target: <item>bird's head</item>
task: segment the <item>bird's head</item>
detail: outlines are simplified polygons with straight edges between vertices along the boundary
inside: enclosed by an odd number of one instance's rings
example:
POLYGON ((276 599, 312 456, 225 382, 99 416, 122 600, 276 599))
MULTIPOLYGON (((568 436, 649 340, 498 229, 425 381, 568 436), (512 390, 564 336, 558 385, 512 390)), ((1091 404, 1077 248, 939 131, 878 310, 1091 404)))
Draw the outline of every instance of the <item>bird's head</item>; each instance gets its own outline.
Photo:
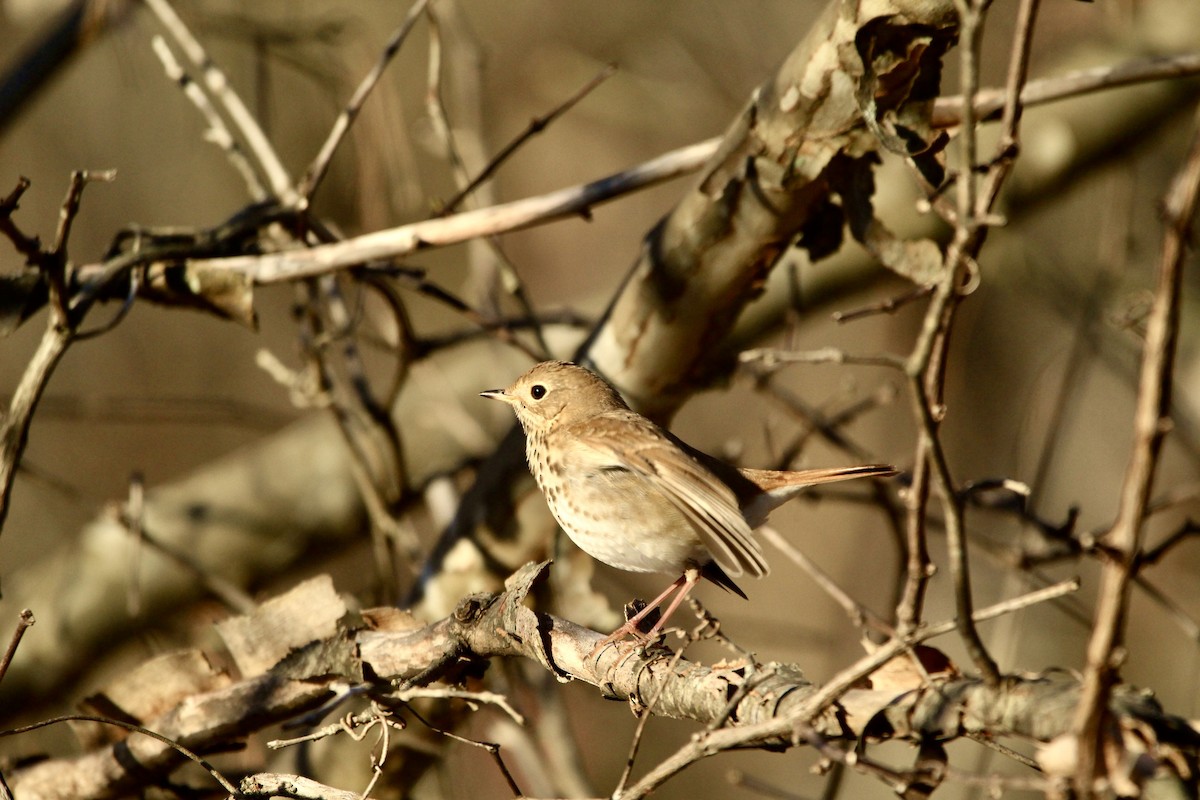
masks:
POLYGON ((507 388, 482 392, 480 396, 502 401, 513 407, 519 421, 527 434, 536 431, 544 433, 558 426, 583 420, 609 410, 628 408, 620 396, 607 382, 589 370, 569 362, 549 361, 535 365, 507 388))

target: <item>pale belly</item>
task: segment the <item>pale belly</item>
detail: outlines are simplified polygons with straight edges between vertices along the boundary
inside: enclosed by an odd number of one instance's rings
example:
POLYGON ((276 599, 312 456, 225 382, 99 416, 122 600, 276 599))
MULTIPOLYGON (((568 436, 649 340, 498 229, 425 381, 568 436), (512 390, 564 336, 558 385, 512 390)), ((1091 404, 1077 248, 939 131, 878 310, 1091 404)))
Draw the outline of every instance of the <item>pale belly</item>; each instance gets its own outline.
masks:
POLYGON ((624 472, 602 472, 579 476, 553 491, 544 490, 550 510, 564 531, 576 545, 593 557, 616 568, 633 572, 648 572, 678 575, 686 568, 701 566, 713 560, 708 550, 687 520, 666 498, 643 479, 624 472))

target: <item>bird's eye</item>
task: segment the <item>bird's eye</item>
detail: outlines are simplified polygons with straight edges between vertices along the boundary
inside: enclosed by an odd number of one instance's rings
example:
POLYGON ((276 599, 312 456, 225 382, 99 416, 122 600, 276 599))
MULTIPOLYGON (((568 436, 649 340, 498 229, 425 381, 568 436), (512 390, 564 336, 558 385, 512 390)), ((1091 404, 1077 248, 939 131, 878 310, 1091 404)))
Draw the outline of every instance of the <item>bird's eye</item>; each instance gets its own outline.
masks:
POLYGON ((536 384, 530 388, 530 396, 535 400, 541 400, 545 395, 547 390, 542 384, 536 384))

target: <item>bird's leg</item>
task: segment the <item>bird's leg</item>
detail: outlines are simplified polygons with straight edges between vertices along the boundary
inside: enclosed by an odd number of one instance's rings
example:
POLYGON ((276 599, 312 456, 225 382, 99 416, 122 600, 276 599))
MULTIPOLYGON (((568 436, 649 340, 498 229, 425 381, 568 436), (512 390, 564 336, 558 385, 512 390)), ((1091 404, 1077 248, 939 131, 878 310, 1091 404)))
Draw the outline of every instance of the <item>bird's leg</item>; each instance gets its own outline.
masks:
POLYGON ((692 589, 700 577, 698 569, 689 568, 653 601, 599 643, 592 651, 593 656, 604 647, 630 635, 640 639, 653 639, 661 630, 666 621, 692 589), (665 612, 647 635, 643 635, 637 626, 651 611, 659 606, 671 593, 678 591, 665 612))
POLYGON ((652 639, 657 635, 671 616, 687 596, 698 581, 700 576, 699 570, 695 568, 689 568, 671 587, 682 585, 670 604, 646 637, 652 639))
POLYGON ((608 636, 595 648, 597 650, 628 635, 633 635, 638 638, 645 638, 637 626, 649 613, 655 609, 674 591, 680 588, 684 582, 686 576, 681 575, 678 579, 665 589, 657 598, 628 620, 623 625, 608 636))

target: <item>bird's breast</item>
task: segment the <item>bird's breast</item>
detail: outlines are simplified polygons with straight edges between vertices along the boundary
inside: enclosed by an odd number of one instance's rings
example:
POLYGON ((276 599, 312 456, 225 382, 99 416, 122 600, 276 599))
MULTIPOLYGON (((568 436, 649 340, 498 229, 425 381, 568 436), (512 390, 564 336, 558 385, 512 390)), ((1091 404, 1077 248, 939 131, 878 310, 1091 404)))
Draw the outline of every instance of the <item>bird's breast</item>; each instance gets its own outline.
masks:
POLYGON ((543 447, 531 447, 528 455, 531 469, 555 519, 576 545, 593 557, 614 567, 628 571, 676 574, 691 566, 700 566, 712 560, 712 556, 684 515, 643 476, 620 467, 572 468, 565 460, 543 447))

